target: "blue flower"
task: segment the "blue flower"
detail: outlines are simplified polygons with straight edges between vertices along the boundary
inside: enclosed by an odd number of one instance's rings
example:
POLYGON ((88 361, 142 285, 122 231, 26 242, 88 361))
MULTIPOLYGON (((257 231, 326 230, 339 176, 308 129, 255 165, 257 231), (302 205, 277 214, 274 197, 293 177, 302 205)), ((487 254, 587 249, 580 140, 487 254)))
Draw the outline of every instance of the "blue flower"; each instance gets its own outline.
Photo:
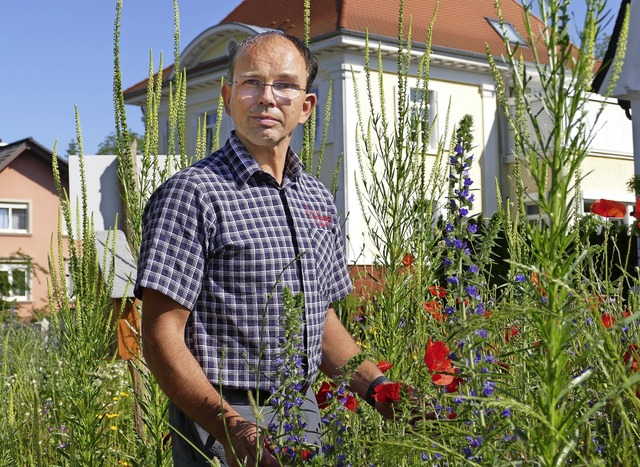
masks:
POLYGON ((478 227, 478 225, 476 224, 470 224, 467 226, 467 230, 471 233, 473 234, 477 233, 478 227))
POLYGON ((464 217, 469 214, 469 210, 465 208, 460 208, 458 212, 461 217, 464 217))
POLYGON ((494 393, 496 384, 493 382, 489 381, 485 381, 483 385, 483 392, 485 396, 485 397, 489 397, 494 393))
POLYGON ((447 281, 448 283, 454 285, 458 285, 459 283, 459 279, 457 275, 454 275, 449 277, 448 276, 447 281))
POLYGON ((516 274, 515 279, 515 281, 521 283, 526 281, 527 280, 525 276, 521 274, 516 274))
POLYGON ((501 414, 504 417, 510 417, 511 415, 511 411, 508 407, 507 409, 504 409, 501 414))
POLYGON ((483 338, 487 338, 488 336, 488 334, 486 330, 481 329, 477 329, 475 332, 475 333, 483 338))

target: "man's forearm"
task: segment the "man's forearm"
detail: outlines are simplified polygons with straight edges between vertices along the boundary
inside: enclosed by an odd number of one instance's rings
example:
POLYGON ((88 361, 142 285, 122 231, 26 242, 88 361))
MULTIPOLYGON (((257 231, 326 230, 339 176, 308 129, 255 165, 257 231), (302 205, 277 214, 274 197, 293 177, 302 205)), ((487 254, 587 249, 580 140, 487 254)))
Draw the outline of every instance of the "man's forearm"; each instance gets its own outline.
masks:
MULTIPOLYGON (((341 368, 352 358, 361 353, 360 349, 337 317, 333 309, 329 309, 325 326, 325 330, 323 338, 321 371, 331 377, 337 376, 341 374, 341 368)), ((350 389, 359 395, 364 398, 371 382, 383 374, 375 363, 369 360, 365 360, 350 377, 349 385, 350 389)))

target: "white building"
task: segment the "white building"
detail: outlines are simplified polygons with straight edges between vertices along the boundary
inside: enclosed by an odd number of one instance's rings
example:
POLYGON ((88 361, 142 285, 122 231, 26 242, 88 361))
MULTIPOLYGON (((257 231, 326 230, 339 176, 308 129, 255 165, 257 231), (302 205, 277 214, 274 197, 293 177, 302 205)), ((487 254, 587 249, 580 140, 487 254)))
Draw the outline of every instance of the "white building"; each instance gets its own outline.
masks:
MULTIPOLYGON (((430 115, 442 116, 436 122, 436 137, 444 132, 444 116, 450 107, 450 122, 455 125, 465 113, 474 117, 475 162, 471 176, 482 187, 476 195, 476 209, 489 216, 498 206, 495 179, 500 183, 502 196, 508 196, 513 190, 508 180, 514 160, 512 152, 513 143, 499 105, 485 50, 486 44, 498 62, 504 48, 493 0, 457 1, 440 2, 434 29, 430 64, 429 103, 430 115)), ((354 84, 364 93, 364 62, 365 32, 368 30, 374 65, 378 44, 383 51, 386 97, 389 101, 388 108, 393 109, 396 91, 399 0, 311 0, 311 48, 319 58, 319 72, 313 88, 319 98, 318 121, 324 118, 324 102, 332 82, 332 109, 324 165, 327 179, 342 153, 340 186, 336 199, 339 210, 348 214, 344 232, 352 243, 349 248, 350 261, 364 261, 360 256, 364 225, 357 198, 355 177, 359 170, 355 147, 357 119, 354 84)), ((204 31, 185 48, 181 55, 181 65, 187 72, 187 147, 191 155, 195 152, 198 120, 206 113, 208 128, 214 126, 221 79, 226 78, 228 53, 233 44, 266 28, 280 28, 300 37, 304 35, 303 2, 299 0, 245 0, 220 23, 204 31)), ((632 126, 622 111, 614 100, 606 108, 583 170, 582 197, 586 206, 598 198, 605 198, 628 203, 630 213, 636 197, 627 191, 626 184, 633 172, 632 126)), ((429 24, 436 7, 436 0, 405 0, 404 5, 405 30, 412 17, 412 49, 418 56, 422 54, 429 24)), ((502 12, 513 34, 524 34, 523 10, 517 1, 504 1, 502 12)), ((126 104, 146 107, 146 80, 125 90, 126 104)), ((160 106, 160 153, 167 152, 168 98, 160 106)), ((231 127, 231 121, 225 116, 222 122, 221 145, 231 127)), ((163 80, 166 85, 173 79, 173 67, 163 71, 163 80)), ((301 133, 294 138, 293 145, 296 150, 301 147, 301 133)), ((594 108, 602 97, 593 95, 594 108)), ((531 52, 523 48, 526 60, 531 58, 531 52)))

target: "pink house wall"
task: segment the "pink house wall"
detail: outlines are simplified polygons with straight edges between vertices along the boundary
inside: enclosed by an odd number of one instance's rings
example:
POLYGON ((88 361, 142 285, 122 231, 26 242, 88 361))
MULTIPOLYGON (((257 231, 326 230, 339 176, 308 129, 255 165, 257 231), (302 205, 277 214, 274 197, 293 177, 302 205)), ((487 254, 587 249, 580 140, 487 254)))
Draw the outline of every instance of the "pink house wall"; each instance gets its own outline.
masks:
MULTIPOLYGON (((26 151, 14 160, 10 165, 0 172, 0 200, 26 202, 30 203, 29 234, 10 234, 0 233, 0 257, 4 258, 24 254, 32 258, 32 272, 30 280, 30 302, 18 302, 17 313, 23 318, 29 318, 35 311, 48 309, 47 279, 48 275, 48 258, 52 237, 57 235, 59 201, 54 182, 51 165, 26 151)), ((68 183, 63 183, 68 193, 68 183)))

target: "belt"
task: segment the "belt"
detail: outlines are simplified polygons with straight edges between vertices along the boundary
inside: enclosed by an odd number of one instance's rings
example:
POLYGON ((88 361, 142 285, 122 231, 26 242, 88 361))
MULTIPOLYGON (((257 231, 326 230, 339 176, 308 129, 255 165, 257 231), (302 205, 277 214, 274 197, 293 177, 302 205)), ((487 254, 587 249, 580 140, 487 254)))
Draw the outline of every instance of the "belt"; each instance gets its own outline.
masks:
POLYGON ((263 406, 271 395, 269 391, 250 389, 251 390, 230 388, 224 387, 216 387, 226 401, 231 404, 249 404, 250 401, 249 394, 251 394, 255 403, 260 406, 263 406))

